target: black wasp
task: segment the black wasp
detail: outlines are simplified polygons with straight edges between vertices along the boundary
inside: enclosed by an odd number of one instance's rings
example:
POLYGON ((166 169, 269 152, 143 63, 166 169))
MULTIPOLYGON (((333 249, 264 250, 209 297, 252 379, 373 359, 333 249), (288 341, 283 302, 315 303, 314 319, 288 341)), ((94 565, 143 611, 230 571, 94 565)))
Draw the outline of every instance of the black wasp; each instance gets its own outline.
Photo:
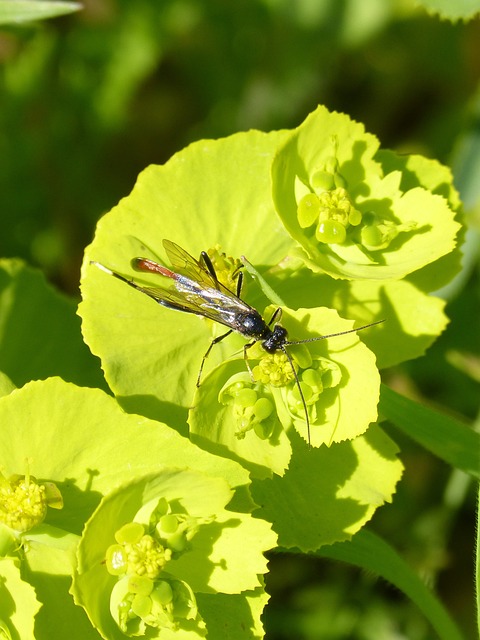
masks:
POLYGON ((252 340, 244 346, 244 357, 247 367, 251 373, 246 351, 258 341, 269 355, 279 351, 284 353, 290 365, 304 409, 309 443, 310 443, 310 426, 307 407, 296 370, 291 356, 287 350, 286 346, 306 343, 356 332, 380 323, 382 320, 365 325, 358 328, 297 341, 289 341, 287 330, 278 323, 281 316, 281 308, 277 308, 268 323, 263 318, 260 313, 241 299, 243 273, 238 271, 235 294, 218 280, 214 267, 207 253, 202 250, 199 261, 172 241, 164 239, 163 244, 167 255, 174 271, 147 258, 134 258, 131 262, 133 268, 138 271, 158 274, 173 280, 173 288, 166 288, 159 286, 142 286, 101 264, 95 261, 90 262, 105 272, 150 297, 163 306, 173 309, 206 317, 229 328, 226 332, 212 340, 202 360, 197 380, 199 386, 204 364, 213 346, 221 341, 234 331, 252 340))

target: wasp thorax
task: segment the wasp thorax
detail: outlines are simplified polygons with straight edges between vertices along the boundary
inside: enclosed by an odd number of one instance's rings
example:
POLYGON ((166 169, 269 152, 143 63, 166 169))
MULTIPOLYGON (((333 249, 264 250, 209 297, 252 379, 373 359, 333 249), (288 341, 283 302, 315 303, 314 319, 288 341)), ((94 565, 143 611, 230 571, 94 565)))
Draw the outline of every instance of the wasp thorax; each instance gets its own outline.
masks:
POLYGON ((259 339, 268 334, 269 330, 262 317, 258 312, 253 311, 243 315, 239 321, 239 332, 246 336, 259 339))

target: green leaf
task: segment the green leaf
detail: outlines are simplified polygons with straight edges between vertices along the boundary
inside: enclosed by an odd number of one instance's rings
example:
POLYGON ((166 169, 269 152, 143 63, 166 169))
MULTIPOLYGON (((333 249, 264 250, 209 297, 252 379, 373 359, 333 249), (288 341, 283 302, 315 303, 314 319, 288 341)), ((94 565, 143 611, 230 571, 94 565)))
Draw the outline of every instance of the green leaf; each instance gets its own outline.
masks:
MULTIPOLYGON (((461 263, 462 269, 455 279, 438 293, 448 299, 452 299, 466 287, 472 273, 476 267, 480 253, 480 232, 476 218, 476 210, 480 197, 480 186, 477 179, 480 163, 480 133, 475 125, 475 116, 462 127, 462 131, 455 141, 455 151, 453 155, 453 170, 455 174, 455 182, 462 195, 468 225, 464 241, 461 246, 462 256, 461 263)), ((468 109, 474 114, 478 108, 478 102, 476 98, 468 109)))
POLYGON ((0 371, 0 397, 6 395, 7 395, 16 388, 12 381, 10 379, 7 375, 0 371))
POLYGON ((0 24, 14 24, 50 18, 71 13, 82 9, 82 4, 75 2, 49 1, 43 0, 11 0, 2 0, 0 3, 0 24))
POLYGON ((2 259, 0 263, 0 359, 3 372, 8 375, 16 386, 20 386, 33 379, 38 379, 58 375, 69 381, 84 385, 105 387, 97 359, 93 357, 81 339, 79 319, 75 316, 76 306, 74 301, 61 294, 48 284, 41 272, 26 266, 19 260, 2 259))
MULTIPOLYGON (((374 356, 360 340, 355 332, 300 345, 286 346, 293 358, 298 358, 298 374, 305 391, 308 386, 303 378, 304 372, 317 373, 326 368, 325 387, 315 396, 309 397, 310 433, 308 435, 303 404, 298 399, 295 379, 291 379, 287 386, 275 388, 268 384, 263 385, 266 391, 273 391, 279 419, 287 430, 291 423, 305 440, 315 447, 354 438, 365 431, 377 417, 377 406, 380 380, 374 356), (331 382, 328 366, 338 373, 338 380, 331 382)), ((276 421, 269 439, 260 439, 254 430, 243 429, 243 414, 239 414, 234 398, 230 404, 222 403, 222 389, 228 384, 229 378, 238 383, 236 375, 246 363, 234 364, 220 367, 205 379, 197 393, 189 418, 192 439, 206 449, 218 454, 231 456, 246 465, 255 477, 267 477, 272 471, 282 476, 290 458, 291 448, 280 424, 276 421)), ((290 310, 283 308, 282 325, 289 330, 289 339, 297 340, 349 331, 352 327, 352 322, 341 319, 334 310, 323 308, 290 310)), ((258 360, 250 349, 249 359, 258 360)), ((267 310, 264 315, 268 318, 272 311, 267 310)), ((287 372, 290 365, 286 362, 287 372)))
MULTIPOLYGON (((72 567, 70 538, 66 532, 80 533, 87 519, 105 494, 121 483, 154 471, 174 460, 176 464, 201 471, 214 471, 233 488, 248 485, 248 473, 232 461, 216 458, 196 447, 167 426, 139 416, 125 414, 111 397, 96 389, 81 388, 56 378, 30 383, 0 399, 0 423, 2 427, 2 446, 0 450, 0 467, 6 476, 24 472, 28 460, 29 472, 37 478, 55 482, 64 497, 63 510, 48 510, 45 525, 29 533, 25 554, 29 582, 34 585, 44 606, 38 621, 45 634, 38 637, 48 637, 47 631, 52 618, 59 616, 80 631, 76 634, 65 632, 61 637, 84 638, 97 637, 84 614, 67 595, 72 567), (51 534, 47 544, 47 525, 56 527, 64 534, 51 534)), ((240 508, 247 510, 253 506, 246 496, 238 498, 240 508)))
MULTIPOLYGON (((24 537, 25 545, 25 562, 22 568, 26 580, 33 585, 43 605, 36 618, 35 625, 35 638, 39 640, 50 638, 52 633, 52 616, 56 617, 55 632, 58 636, 63 638, 67 637, 72 640, 99 640, 99 635, 91 626, 86 615, 80 608, 75 606, 69 591, 72 576, 75 564, 75 551, 79 540, 78 536, 47 525, 42 525, 24 537)), ((18 594, 15 602, 23 602, 18 594)))
POLYGON ((325 546, 318 550, 315 555, 342 561, 352 564, 382 577, 401 590, 415 603, 428 619, 440 638, 444 640, 462 640, 462 635, 449 615, 440 602, 392 547, 373 533, 364 529, 355 535, 351 540, 337 543, 331 546, 325 546))
POLYGON ((35 617, 42 605, 36 598, 35 590, 23 579, 17 562, 11 558, 0 558, 0 638, 33 638, 35 617))
POLYGON ((417 187, 423 187, 435 194, 444 197, 454 211, 458 211, 462 204, 459 194, 453 183, 453 175, 450 167, 443 165, 436 160, 415 154, 407 155, 400 155, 388 149, 380 149, 374 157, 379 161, 385 175, 394 171, 401 171, 401 180, 400 187, 404 192, 417 187))
MULTIPOLYGON (((184 581, 196 592, 213 592, 236 593, 260 587, 259 576, 267 571, 267 562, 262 553, 276 544, 276 537, 268 524, 249 515, 224 509, 231 496, 231 490, 223 479, 188 470, 164 468, 160 473, 146 477, 138 482, 126 485, 104 498, 88 523, 78 551, 79 565, 74 580, 73 592, 77 603, 85 608, 92 622, 105 637, 116 637, 114 622, 109 613, 109 599, 115 579, 107 572, 103 562, 107 547, 115 542, 114 533, 125 524, 133 520, 141 522, 141 517, 136 515, 142 505, 163 497, 180 512, 198 518, 198 532, 191 538, 189 547, 179 558, 170 560, 165 566, 165 571, 176 579, 184 581)), ((221 612, 225 622, 225 613, 221 612)))
MULTIPOLYGON (((299 309, 294 312, 284 308, 284 326, 289 329, 289 336, 292 341, 321 336, 332 336, 327 338, 303 345, 287 347, 293 352, 295 358, 295 349, 306 349, 313 360, 312 367, 316 358, 327 360, 338 368, 340 376, 337 387, 334 382, 331 388, 326 386, 317 403, 317 419, 311 420, 310 433, 312 446, 328 445, 353 438, 365 432, 369 424, 377 419, 377 408, 380 380, 374 356, 363 343, 356 332, 343 335, 334 335, 353 329, 353 322, 339 317, 336 311, 322 307, 312 309, 299 309)), ((304 439, 308 440, 303 412, 300 407, 293 416, 294 425, 304 439)), ((303 364, 302 369, 308 368, 303 364)))
POLYGON ((342 314, 356 319, 363 324, 379 318, 385 319, 385 324, 361 332, 360 336, 365 345, 376 354, 378 369, 388 368, 423 355, 445 329, 449 321, 444 311, 446 304, 444 300, 426 293, 412 282, 405 280, 376 282, 360 281, 338 283, 330 304, 336 308, 346 307, 342 314), (342 292, 346 293, 342 301, 342 292))
POLYGON ((188 582, 194 590, 204 592, 237 593, 258 587, 258 575, 267 573, 267 560, 263 553, 276 545, 276 536, 265 521, 256 519, 247 514, 224 511, 216 516, 215 523, 200 529, 193 541, 191 551, 169 565, 168 570, 188 582))
MULTIPOLYGON (((346 115, 328 112, 324 107, 319 107, 293 133, 278 153, 272 167, 274 200, 279 214, 287 229, 304 250, 297 253, 313 271, 324 271, 335 278, 358 279, 399 279, 449 253, 455 246, 455 239, 459 226, 445 200, 421 187, 415 187, 405 191, 400 190, 401 172, 393 171, 385 175, 375 157, 378 147, 378 140, 365 132, 363 126, 350 120, 346 115), (326 244, 318 240, 315 229, 301 227, 296 209, 305 193, 314 193, 318 174, 332 175, 336 182, 334 186, 344 185, 351 206, 362 214, 360 226, 347 225, 347 239, 334 244, 326 244), (374 233, 387 233, 386 247, 379 239, 377 251, 372 248, 373 239, 367 242, 362 234, 370 230, 369 237, 374 233)), ((331 186, 319 191, 323 195, 333 194, 331 186)), ((332 205, 332 212, 340 210, 332 205)))
MULTIPOLYGON (((191 315, 163 308, 150 299, 89 264, 93 259, 129 277, 135 276, 130 265, 131 258, 142 255, 158 260, 166 260, 162 242, 164 238, 174 241, 196 257, 203 251, 218 244, 229 255, 239 257, 244 254, 255 264, 276 264, 285 256, 292 244, 275 214, 271 200, 270 165, 277 146, 285 136, 285 132, 261 133, 252 131, 216 141, 199 141, 176 155, 163 166, 150 166, 140 175, 132 193, 99 221, 94 242, 87 248, 83 267, 82 290, 83 301, 79 308, 84 336, 92 351, 100 356, 108 383, 117 396, 122 396, 129 409, 171 421, 178 420, 171 403, 184 407, 190 406, 200 363, 212 337, 221 333, 223 328, 191 315)), ((222 344, 213 349, 205 370, 219 363, 230 350, 229 344, 222 344)), ((145 278, 145 282, 165 286, 165 277, 145 278)))
POLYGON ((219 594, 198 594, 197 601, 208 630, 208 637, 213 639, 244 640, 260 640, 264 638, 264 632, 261 617, 264 608, 268 601, 269 597, 261 587, 255 590, 233 595, 219 594))
MULTIPOLYGON (((417 155, 398 155, 389 150, 380 150, 375 157, 380 161, 385 174, 395 171, 401 171, 401 190, 406 191, 419 187, 424 187, 434 194, 446 199, 451 209, 456 212, 455 218, 458 223, 464 222, 461 212, 462 204, 458 193, 453 184, 453 178, 451 169, 434 160, 417 155)), ((440 290, 451 282, 453 277, 460 273, 465 260, 465 237, 466 229, 462 225, 457 236, 457 245, 451 252, 419 270, 407 276, 407 280, 426 293, 440 290)))
POLYGON ((396 281, 340 281, 323 274, 313 273, 305 268, 284 276, 280 275, 281 279, 274 286, 291 308, 326 306, 337 310, 342 317, 356 320, 355 326, 365 325, 380 319, 386 320, 383 325, 373 327, 359 333, 360 340, 376 355, 378 369, 390 367, 401 362, 423 355, 426 351, 447 326, 448 320, 444 312, 446 302, 439 298, 426 293, 415 284, 407 279, 396 281), (422 313, 418 313, 418 309, 422 309, 422 313))
POLYGON ((477 622, 478 629, 480 632, 480 521, 480 491, 477 496, 477 524, 476 528, 477 536, 477 540, 475 558, 475 575, 474 579, 476 596, 477 622))
POLYGON ((0 466, 7 477, 16 473, 24 473, 27 459, 30 473, 40 480, 49 480, 56 483, 64 498, 64 508, 59 511, 50 511, 47 522, 71 532, 80 533, 86 519, 96 507, 102 495, 120 483, 158 469, 159 465, 170 464, 173 459, 179 465, 199 470, 209 470, 213 467, 234 488, 248 483, 248 473, 234 462, 214 457, 198 448, 166 425, 135 415, 125 414, 114 399, 97 389, 80 388, 56 378, 43 381, 32 382, 0 399, 0 423, 2 427, 2 446, 0 450, 0 466))
POLYGON ((416 4, 421 6, 427 10, 430 14, 439 16, 439 17, 453 21, 462 20, 472 20, 480 11, 478 0, 456 0, 455 2, 451 2, 451 0, 416 0, 416 4))
POLYGON ((447 415, 438 413, 427 407, 405 397, 397 393, 385 385, 382 385, 379 407, 380 414, 394 424, 418 443, 451 465, 470 474, 476 478, 480 478, 480 434, 447 415))
POLYGON ((398 448, 378 426, 372 425, 365 434, 351 441, 332 445, 330 448, 310 449, 296 441, 290 467, 282 478, 276 477, 252 483, 252 496, 260 507, 254 514, 271 522, 279 537, 279 545, 289 548, 297 547, 304 552, 315 550, 324 545, 348 539, 363 527, 380 505, 390 501, 401 476, 403 467, 397 456, 398 448))
POLYGON ((277 418, 271 437, 266 440, 260 439, 254 431, 249 431, 242 439, 237 436, 238 424, 231 405, 223 405, 219 399, 219 392, 231 378, 241 372, 246 372, 244 359, 225 363, 214 370, 205 379, 195 395, 193 406, 188 418, 191 440, 206 450, 217 455, 234 459, 250 470, 253 476, 259 478, 269 477, 272 472, 282 476, 288 465, 291 454, 291 447, 287 435, 277 418))

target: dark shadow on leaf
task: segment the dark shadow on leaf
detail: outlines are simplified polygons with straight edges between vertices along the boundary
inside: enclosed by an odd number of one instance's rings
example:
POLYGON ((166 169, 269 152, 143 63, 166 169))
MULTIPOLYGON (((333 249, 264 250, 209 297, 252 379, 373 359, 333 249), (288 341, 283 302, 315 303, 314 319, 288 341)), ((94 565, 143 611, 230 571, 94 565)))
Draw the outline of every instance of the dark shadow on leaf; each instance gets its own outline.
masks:
POLYGON ((72 638, 72 629, 75 629, 75 637, 85 640, 100 640, 100 636, 90 622, 84 609, 75 605, 72 597, 69 592, 71 584, 71 575, 61 576, 43 572, 32 572, 27 568, 25 572, 25 578, 35 589, 37 597, 43 604, 35 619, 35 638, 51 638, 53 628, 57 638, 72 638))
POLYGON ((274 476, 272 479, 254 480, 251 487, 252 497, 260 507, 253 515, 271 522, 279 537, 278 544, 287 548, 298 546, 305 551, 317 549, 321 545, 349 538, 349 530, 365 516, 368 507, 350 498, 338 497, 338 492, 351 477, 359 463, 357 455, 350 442, 334 444, 329 448, 323 446, 317 449, 309 449, 306 444, 295 432, 291 436, 293 453, 290 465, 283 477, 274 476))
POLYGON ((188 409, 173 403, 159 400, 155 395, 142 395, 138 394, 129 396, 118 396, 117 400, 126 413, 141 415, 150 419, 161 422, 174 429, 182 436, 188 437, 188 430, 187 421, 188 409))
POLYGON ((232 517, 225 522, 212 522, 201 526, 193 538, 191 544, 191 550, 169 563, 167 570, 172 573, 178 578, 187 581, 194 591, 200 591, 206 593, 216 593, 215 589, 208 586, 209 579, 216 567, 220 567, 223 571, 229 571, 228 563, 226 558, 222 558, 214 564, 211 558, 215 545, 225 528, 238 528, 242 523, 240 519, 232 517))
POLYGON ((99 504, 103 496, 102 493, 93 490, 83 491, 76 484, 76 479, 69 478, 62 482, 55 483, 62 495, 64 505, 62 510, 48 508, 47 515, 45 523, 74 534, 81 535, 85 523, 99 504))
POLYGON ((13 623, 8 621, 15 612, 17 608, 15 602, 5 584, 5 579, 0 575, 0 598, 2 613, 2 623, 7 626, 8 632, 11 635, 5 636, 15 640, 21 640, 20 636, 13 623))
POLYGON ((196 594, 199 611, 207 626, 209 638, 215 639, 244 638, 250 640, 259 640, 263 639, 263 633, 255 633, 256 622, 252 616, 252 607, 246 596, 250 598, 263 595, 263 589, 260 588, 254 591, 247 591, 240 594, 196 594))

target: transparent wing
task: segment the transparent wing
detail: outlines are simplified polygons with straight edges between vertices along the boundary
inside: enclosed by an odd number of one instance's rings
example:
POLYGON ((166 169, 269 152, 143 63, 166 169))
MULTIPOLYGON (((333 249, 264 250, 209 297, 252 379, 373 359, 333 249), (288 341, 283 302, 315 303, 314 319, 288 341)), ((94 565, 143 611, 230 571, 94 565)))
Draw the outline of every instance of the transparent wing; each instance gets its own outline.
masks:
POLYGON ((210 273, 203 265, 186 251, 170 240, 164 239, 163 244, 169 260, 173 268, 178 270, 180 274, 185 276, 204 287, 226 290, 210 273))
POLYGON ((169 287, 140 284, 110 269, 99 263, 93 262, 99 268, 153 299, 160 304, 166 307, 202 316, 229 327, 241 333, 245 331, 243 320, 246 314, 258 314, 255 310, 217 281, 210 272, 189 254, 173 242, 164 239, 165 250, 173 266, 179 273, 149 259, 145 258, 134 258, 132 262, 135 269, 166 278, 170 285, 169 287))
POLYGON ((124 279, 130 286, 147 295, 165 307, 202 316, 224 325, 237 331, 241 330, 241 318, 246 313, 256 312, 250 306, 230 294, 226 295, 220 291, 209 287, 195 291, 188 289, 178 290, 173 288, 169 289, 158 286, 141 286, 134 282, 124 279))

